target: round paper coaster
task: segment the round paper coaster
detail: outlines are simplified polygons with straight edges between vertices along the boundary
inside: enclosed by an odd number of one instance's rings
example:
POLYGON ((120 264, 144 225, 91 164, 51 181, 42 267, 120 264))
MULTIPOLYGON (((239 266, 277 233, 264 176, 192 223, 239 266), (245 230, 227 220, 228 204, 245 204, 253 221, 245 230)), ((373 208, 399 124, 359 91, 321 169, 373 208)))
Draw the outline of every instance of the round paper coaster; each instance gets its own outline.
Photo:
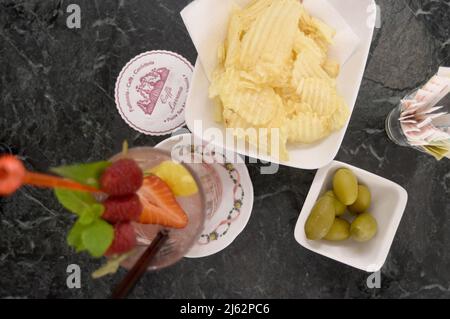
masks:
POLYGON ((122 70, 116 82, 115 93, 115 100, 118 111, 129 126, 142 133, 149 135, 160 135, 169 134, 185 124, 184 112, 186 99, 190 88, 190 83, 194 67, 183 57, 173 52, 167 51, 150 51, 141 54, 130 61, 122 70))
MULTIPOLYGON (((219 153, 216 147, 215 150, 214 158, 220 159, 216 162, 203 165, 210 165, 215 170, 220 180, 222 191, 221 199, 214 214, 207 217, 203 231, 196 243, 185 256, 189 258, 198 258, 212 255, 221 251, 231 244, 244 229, 249 221, 253 206, 253 202, 254 196, 252 183, 247 168, 243 159, 238 155, 233 156, 233 160, 227 156, 225 151, 219 153)), ((200 155, 206 154, 202 151, 209 149, 200 143, 194 143, 191 133, 182 135, 174 136, 160 143, 155 147, 172 152, 173 147, 184 147, 200 155)))

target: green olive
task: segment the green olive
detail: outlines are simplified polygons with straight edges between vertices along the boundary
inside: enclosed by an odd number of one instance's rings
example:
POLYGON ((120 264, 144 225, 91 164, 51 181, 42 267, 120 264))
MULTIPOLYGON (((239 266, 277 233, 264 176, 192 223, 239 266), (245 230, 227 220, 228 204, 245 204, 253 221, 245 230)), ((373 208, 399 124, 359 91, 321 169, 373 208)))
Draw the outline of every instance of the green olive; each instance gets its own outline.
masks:
POLYGON ((366 186, 362 185, 358 185, 358 196, 354 204, 350 205, 348 208, 350 212, 355 213, 361 213, 366 212, 369 208, 371 204, 371 194, 369 190, 366 186))
POLYGON ((324 238, 325 240, 330 241, 342 241, 348 239, 350 236, 350 224, 349 222, 345 220, 340 218, 336 218, 330 230, 326 236, 324 238))
POLYGON ((364 213, 356 217, 356 218, 351 225, 350 230, 351 235, 353 239, 359 242, 365 242, 370 240, 376 235, 378 226, 377 227, 377 222, 371 214, 367 213, 364 213))
POLYGON ((311 240, 319 240, 326 236, 330 230, 334 222, 335 216, 334 202, 332 197, 327 196, 322 196, 317 202, 313 208, 305 224, 305 233, 307 238, 311 240))
POLYGON ((345 214, 347 207, 338 200, 335 195, 333 191, 330 190, 323 195, 325 196, 329 196, 333 198, 334 199, 335 213, 336 216, 341 216, 345 214))
POLYGON ((352 205, 356 201, 358 194, 358 184, 356 176, 348 169, 339 169, 335 174, 333 178, 333 190, 338 200, 342 203, 347 206, 352 205))

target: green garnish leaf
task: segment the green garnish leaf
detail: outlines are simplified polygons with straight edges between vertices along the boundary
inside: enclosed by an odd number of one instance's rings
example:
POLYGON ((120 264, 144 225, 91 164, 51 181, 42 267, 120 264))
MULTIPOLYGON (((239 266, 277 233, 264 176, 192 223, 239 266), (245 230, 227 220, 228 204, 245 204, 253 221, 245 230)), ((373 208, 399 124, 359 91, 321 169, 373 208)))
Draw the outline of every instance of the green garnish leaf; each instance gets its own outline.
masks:
POLYGON ((81 236, 82 244, 91 255, 96 258, 100 257, 104 254, 111 244, 113 240, 114 236, 114 231, 113 226, 109 224, 105 221, 101 219, 98 219, 86 227, 82 232, 81 236))
POLYGON ((104 211, 104 205, 97 203, 91 205, 87 208, 80 214, 79 221, 81 224, 88 225, 92 223, 97 219, 102 216, 102 215, 104 211))
POLYGON ((69 190, 56 188, 54 191, 57 198, 60 203, 64 207, 68 210, 78 215, 82 215, 85 211, 89 209, 94 205, 99 205, 92 194, 86 192, 76 191, 69 190))
POLYGON ((85 250, 85 248, 82 242, 82 234, 86 228, 87 226, 77 221, 72 228, 69 233, 67 237, 67 241, 69 245, 75 248, 77 252, 81 252, 81 251, 85 250))
POLYGON ((101 216, 104 210, 104 206, 100 204, 93 204, 84 210, 70 231, 67 237, 67 241, 70 246, 74 247, 77 252, 87 251, 94 257, 101 257, 106 251, 111 244, 114 237, 114 230, 112 226, 101 218, 101 216))
POLYGON ((104 170, 110 166, 112 162, 104 161, 92 163, 64 166, 53 168, 52 167, 51 171, 61 176, 78 182, 87 185, 99 188, 99 180, 104 170))
POLYGON ((92 256, 97 258, 103 255, 112 243, 114 236, 114 231, 113 227, 105 221, 99 218, 95 219, 89 224, 85 225, 82 221, 82 217, 80 217, 74 225, 67 237, 67 241, 70 246, 74 247, 77 252, 85 251, 87 250, 92 256))
POLYGON ((94 257, 101 257, 106 251, 111 244, 114 237, 114 230, 112 226, 101 218, 105 209, 104 205, 96 201, 93 195, 89 193, 62 189, 55 189, 55 194, 60 203, 67 209, 79 216, 77 221, 70 231, 67 237, 67 241, 70 246, 74 247, 77 252, 88 251, 94 257))
POLYGON ((107 275, 116 273, 119 268, 120 264, 128 258, 135 254, 137 250, 133 250, 124 254, 115 256, 109 259, 108 260, 104 265, 92 273, 92 278, 97 279, 107 275))
POLYGON ((81 214, 78 221, 83 225, 88 225, 94 222, 95 217, 93 213, 88 209, 81 214))

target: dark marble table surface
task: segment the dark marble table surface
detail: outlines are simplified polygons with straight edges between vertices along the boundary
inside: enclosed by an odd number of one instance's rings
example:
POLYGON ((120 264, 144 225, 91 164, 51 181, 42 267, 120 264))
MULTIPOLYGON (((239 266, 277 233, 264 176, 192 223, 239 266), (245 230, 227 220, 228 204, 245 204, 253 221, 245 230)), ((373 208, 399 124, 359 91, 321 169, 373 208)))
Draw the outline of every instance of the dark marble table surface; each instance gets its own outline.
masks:
MULTIPOLYGON (((292 232, 315 173, 284 167, 275 176, 261 176, 258 164, 249 166, 255 190, 254 211, 247 228, 226 251, 204 259, 186 259, 166 270, 148 274, 141 280, 131 297, 136 298, 421 298, 429 297, 450 298, 450 166, 448 161, 437 162, 431 157, 390 143, 384 131, 384 118, 405 94, 436 72, 439 65, 449 63, 450 6, 448 1, 414 0, 380 1, 382 27, 376 30, 367 68, 349 129, 337 158, 395 181, 408 190, 409 201, 386 263, 381 272, 382 286, 379 290, 366 287, 367 274, 307 251, 296 243, 292 232)), ((118 151, 122 140, 127 139, 133 145, 153 145, 163 139, 140 134, 127 127, 115 109, 113 94, 115 80, 122 66, 132 57, 147 50, 164 49, 178 52, 194 62, 197 55, 178 13, 190 0, 0 0, 0 142, 1 152, 12 152, 23 157, 30 168, 43 171, 52 166, 68 163, 99 160, 118 151), (66 8, 71 3, 78 3, 82 11, 82 29, 66 28, 66 8)), ((124 272, 99 280, 92 280, 89 275, 101 262, 73 252, 65 243, 65 236, 73 220, 72 216, 61 208, 50 191, 26 188, 9 198, 0 199, 0 297, 25 298, 105 298, 124 272), (66 285, 66 269, 69 264, 81 264, 82 284, 81 289, 68 289, 66 285)))

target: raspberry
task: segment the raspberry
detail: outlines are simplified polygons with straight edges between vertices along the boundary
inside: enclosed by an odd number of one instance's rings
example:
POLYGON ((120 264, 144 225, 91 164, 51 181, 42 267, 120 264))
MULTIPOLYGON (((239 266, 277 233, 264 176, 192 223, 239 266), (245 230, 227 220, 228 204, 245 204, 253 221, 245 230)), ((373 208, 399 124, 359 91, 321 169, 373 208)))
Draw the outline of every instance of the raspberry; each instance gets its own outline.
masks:
POLYGON ((138 220, 142 211, 142 205, 139 198, 135 193, 131 195, 117 196, 111 196, 104 201, 105 210, 102 216, 102 218, 109 222, 113 224, 121 222, 136 221, 138 220))
POLYGON ((106 252, 104 256, 110 256, 118 254, 122 254, 127 252, 131 250, 137 245, 136 236, 133 226, 129 223, 119 223, 114 226, 114 238, 112 243, 106 252))
POLYGON ((110 195, 119 196, 123 195, 127 195, 135 193, 141 186, 143 181, 143 175, 142 171, 135 161, 130 159, 122 159, 115 162, 109 167, 105 171, 102 175, 100 181, 102 191, 110 195))

